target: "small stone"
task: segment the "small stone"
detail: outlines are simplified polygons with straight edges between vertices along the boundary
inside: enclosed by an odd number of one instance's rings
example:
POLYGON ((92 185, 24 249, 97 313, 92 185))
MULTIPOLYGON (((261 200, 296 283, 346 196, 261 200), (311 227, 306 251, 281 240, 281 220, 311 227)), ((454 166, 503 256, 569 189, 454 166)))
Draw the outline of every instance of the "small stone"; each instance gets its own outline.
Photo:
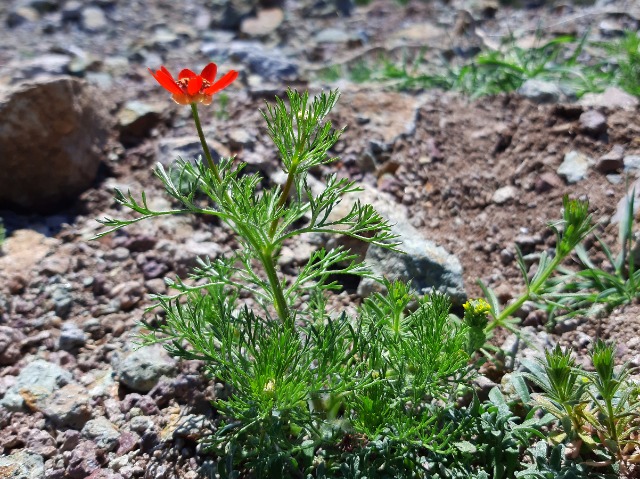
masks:
POLYGON ((511 200, 512 200, 516 197, 518 193, 518 189, 512 185, 508 185, 500 188, 494 192, 492 197, 492 201, 496 204, 500 205, 506 203, 511 200))
POLYGON ((25 23, 34 22, 39 19, 39 15, 37 11, 33 8, 27 6, 23 6, 10 11, 6 21, 8 27, 12 28, 16 27, 25 23))
POLYGON ((38 403, 44 403, 51 394, 61 387, 71 382, 72 377, 70 372, 53 363, 42 360, 35 360, 23 368, 17 378, 16 383, 5 395, 0 401, 0 405, 12 411, 18 411, 27 405, 25 402, 27 399, 29 407, 36 408, 38 403))
POLYGON ((80 442, 82 437, 80 432, 72 429, 68 429, 68 430, 60 432, 58 436, 58 442, 60 445, 60 450, 64 452, 65 451, 72 451, 77 447, 80 442))
POLYGON ((566 181, 571 184, 576 183, 587 177, 589 168, 594 162, 591 158, 577 151, 570 151, 565 156, 563 162, 557 170, 558 175, 565 177, 566 181))
POLYGON ((130 419, 129 424, 130 429, 140 434, 143 434, 147 432, 156 429, 152 418, 147 416, 136 416, 130 419))
POLYGON ((95 443, 89 440, 86 440, 79 443, 73 450, 69 458, 67 472, 68 477, 71 479, 85 479, 95 470, 100 469, 101 465, 97 455, 97 447, 95 443))
POLYGON ((473 381, 473 385, 475 388, 478 395, 479 399, 483 400, 488 399, 491 390, 499 386, 495 382, 483 375, 478 375, 473 381))
POLYGON ((312 39, 317 43, 333 43, 338 44, 343 43, 347 43, 352 40, 353 36, 349 33, 343 29, 337 28, 327 28, 319 31, 312 39))
POLYGON ((593 136, 598 136, 606 132, 607 128, 607 118, 603 114, 596 110, 588 110, 580 115, 579 121, 581 130, 586 133, 593 136))
POLYGON ((502 264, 502 265, 506 266, 510 264, 511 264, 515 257, 514 253, 510 250, 505 248, 506 249, 501 250, 500 253, 500 260, 502 264))
POLYGON ((40 270, 42 273, 48 276, 61 275, 65 274, 69 270, 70 264, 70 259, 68 256, 55 255, 48 257, 41 263, 40 270))
POLYGON ((196 441, 212 433, 211 428, 212 425, 210 419, 204 415, 186 414, 179 413, 171 416, 169 423, 160 433, 160 440, 164 442, 179 438, 183 438, 196 441))
POLYGON ((80 20, 83 7, 84 6, 82 2, 77 0, 70 0, 65 2, 61 12, 63 21, 76 21, 80 20))
POLYGON ((563 188, 564 184, 561 178, 556 174, 552 172, 545 172, 538 177, 535 182, 535 192, 541 193, 549 191, 555 188, 563 188))
POLYGON ((15 363, 22 357, 21 350, 21 342, 25 339, 25 335, 18 329, 7 326, 0 325, 0 365, 10 365, 15 363))
POLYGON ((105 260, 112 261, 120 261, 118 262, 124 261, 130 257, 130 250, 125 247, 117 247, 112 250, 106 252, 104 256, 105 260))
POLYGON ((611 110, 618 109, 632 110, 636 108, 640 102, 636 97, 617 87, 609 87, 602 93, 590 93, 586 94, 581 98, 579 103, 585 106, 606 108, 611 110))
POLYGON ((118 442, 118 448, 116 454, 119 456, 126 454, 136 448, 141 437, 132 432, 123 432, 120 436, 118 442))
POLYGON ((519 94, 529 99, 538 104, 553 103, 559 102, 563 95, 563 93, 559 86, 554 83, 535 79, 529 79, 522 84, 518 91, 519 94))
POLYGON ((624 163, 623 159, 624 155, 624 147, 621 145, 614 145, 612 149, 606 154, 599 158, 595 166, 596 170, 603 174, 607 174, 621 171, 624 167, 624 163))
POLYGON ((130 310, 138 303, 145 293, 142 284, 136 281, 127 281, 118 285, 111 290, 110 296, 118 301, 121 310, 126 311, 130 310))
POLYGON ((83 27, 86 31, 94 33, 99 32, 106 29, 107 25, 108 27, 107 19, 102 9, 98 7, 89 6, 83 9, 81 13, 81 22, 83 27))
POLYGON ((167 286, 164 280, 159 278, 154 278, 156 279, 151 279, 145 282, 145 286, 149 291, 150 293, 155 294, 165 294, 167 290, 167 286))
POLYGON ((623 158, 624 169, 625 173, 627 171, 636 171, 640 170, 640 155, 628 155, 623 158))
POLYGON ((581 331, 577 332, 576 343, 577 344, 579 348, 586 348, 592 341, 592 340, 591 336, 581 331))
POLYGON ((250 37, 257 37, 266 36, 276 31, 282 23, 284 19, 284 12, 279 8, 271 8, 258 11, 257 16, 255 17, 249 17, 243 20, 240 27, 241 32, 250 37))
POLYGON ((0 457, 0 477, 10 479, 38 479, 43 478, 45 473, 44 460, 42 456, 26 451, 19 451, 18 453, 0 457))
POLYGON ((99 417, 89 421, 83 427, 81 432, 83 436, 94 441, 95 441, 97 447, 102 449, 113 450, 117 445, 120 434, 114 425, 107 419, 103 417, 99 417))
POLYGON ((55 440, 46 430, 34 429, 29 432, 26 444, 26 450, 35 454, 48 458, 54 455, 57 451, 55 440))
POLYGON ((75 383, 70 383, 54 393, 52 397, 48 399, 43 409, 44 414, 52 420, 55 424, 72 428, 81 429, 91 417, 90 397, 87 390, 83 387, 75 383))
POLYGON ((135 391, 147 393, 155 386, 162 376, 173 374, 175 371, 175 360, 169 357, 165 350, 158 345, 141 348, 133 352, 122 361, 118 367, 118 371, 120 378, 120 382, 135 391))
POLYGON ((246 128, 234 128, 229 131, 227 135, 229 146, 232 150, 238 150, 252 147, 254 143, 254 137, 248 132, 246 128))
POLYGON ((151 130, 157 126, 161 122, 163 115, 166 110, 164 104, 134 100, 126 102, 117 115, 117 119, 120 132, 121 141, 126 144, 134 143, 148 136, 151 130))

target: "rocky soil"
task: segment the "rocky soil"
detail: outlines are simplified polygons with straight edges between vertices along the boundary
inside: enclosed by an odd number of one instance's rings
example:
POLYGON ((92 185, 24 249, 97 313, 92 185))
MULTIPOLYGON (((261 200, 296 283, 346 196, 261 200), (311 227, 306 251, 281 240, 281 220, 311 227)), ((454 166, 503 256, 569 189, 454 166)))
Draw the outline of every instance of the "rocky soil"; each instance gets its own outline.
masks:
MULTIPOLYGON (((615 244, 619 204, 640 170, 639 100, 615 89, 570 102, 562 92, 554 95, 535 83, 516 93, 471 100, 459 94, 436 91, 397 92, 388 84, 355 84, 345 78, 329 84, 317 73, 327 66, 350 64, 385 52, 389 59, 428 48, 429 54, 459 55, 475 48, 488 48, 508 33, 526 45, 540 26, 544 36, 590 31, 597 38, 610 38, 625 29, 640 29, 640 8, 636 1, 600 0, 594 5, 500 5, 491 0, 412 1, 405 6, 385 0, 358 7, 348 0, 324 1, 166 0, 4 0, 0 8, 0 212, 8 233, 0 263, 0 478, 181 478, 216 477, 212 458, 200 453, 198 439, 215 427, 216 414, 209 402, 228 393, 224 385, 204 377, 197 362, 175 362, 160 348, 134 349, 139 320, 152 318, 150 293, 166 293, 164 276, 186 276, 197 255, 215 257, 234 249, 234 240, 221 225, 195 217, 167 217, 134 226, 95 242, 89 239, 101 229, 95 218, 123 216, 113 199, 113 187, 146 193, 155 208, 171 206, 152 174, 153 164, 200 154, 188 109, 173 104, 145 70, 165 65, 173 72, 185 67, 197 69, 214 60, 222 72, 237 68, 242 77, 202 116, 211 146, 221 156, 235 155, 271 182, 279 182, 277 159, 258 109, 289 86, 314 92, 338 86, 343 94, 332 119, 348 128, 333 152, 342 159, 331 168, 362 183, 366 198, 393 220, 409 254, 403 259, 353 245, 377 268, 408 279, 425 292, 434 286, 452 294, 456 303, 480 294, 478 278, 496 290, 506 303, 524 287, 514 257, 516 244, 532 259, 555 244, 547 223, 559 218, 563 194, 588 198, 602 238, 615 244)), ((576 318, 546 332, 544 314, 526 307, 521 316, 530 336, 543 347, 558 342, 575 347, 581 359, 595 337, 617 340, 619 357, 640 367, 640 307, 635 303, 598 318, 576 318)), ((284 249, 280 264, 291 275, 325 239, 311 238, 284 249)), ((333 299, 337 308, 356 304, 372 286, 345 280, 344 291, 333 299)), ((514 344, 504 333, 494 340, 508 349, 514 344)))

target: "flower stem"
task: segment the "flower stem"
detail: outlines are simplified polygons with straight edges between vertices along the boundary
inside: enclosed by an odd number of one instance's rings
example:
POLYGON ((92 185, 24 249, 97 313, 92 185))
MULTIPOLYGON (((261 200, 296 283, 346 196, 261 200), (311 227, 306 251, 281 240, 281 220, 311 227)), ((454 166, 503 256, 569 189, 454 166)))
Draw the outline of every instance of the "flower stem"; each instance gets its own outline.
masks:
MULTIPOLYGON (((279 209, 283 207, 289 195, 294 181, 295 175, 295 163, 290 170, 285 184, 282 190, 276 209, 279 209)), ((278 219, 274 219, 271 224, 269 231, 269 237, 273 238, 279 221, 278 219)))
POLYGON ((487 332, 492 330, 498 326, 502 326, 505 320, 514 314, 533 295, 542 287, 548 278, 563 260, 565 256, 563 255, 556 255, 546 269, 535 282, 530 285, 527 289, 527 291, 514 302, 504 309, 498 317, 491 321, 485 330, 487 332))
POLYGON ((206 159, 211 170, 218 182, 220 182, 221 178, 217 167, 213 159, 202 129, 197 107, 197 103, 191 103, 191 108, 194 120, 198 134, 206 159))
MULTIPOLYGON (((259 256, 268 278, 272 291, 275 302, 274 306, 280 319, 282 320, 286 327, 293 329, 294 323, 289 311, 282 287, 276 271, 272 252, 268 251, 262 251, 259 256)), ((192 103, 191 108, 198 135, 210 169, 218 182, 221 181, 220 173, 213 159, 205 139, 200 120, 196 103, 192 103)), ((285 188, 278 204, 278 208, 283 207, 292 185, 295 172, 290 172, 285 188)), ((258 247, 250 241, 251 235, 241 231, 244 229, 243 225, 237 224, 238 231, 253 244, 255 250, 259 251, 258 247)), ((277 220, 270 226, 274 233, 277 226, 277 220)))
POLYGON ((278 277, 273 259, 273 255, 265 252, 260 258, 264 268, 274 296, 275 303, 274 305, 279 317, 287 328, 294 329, 294 325, 293 318, 291 317, 281 284, 278 277))

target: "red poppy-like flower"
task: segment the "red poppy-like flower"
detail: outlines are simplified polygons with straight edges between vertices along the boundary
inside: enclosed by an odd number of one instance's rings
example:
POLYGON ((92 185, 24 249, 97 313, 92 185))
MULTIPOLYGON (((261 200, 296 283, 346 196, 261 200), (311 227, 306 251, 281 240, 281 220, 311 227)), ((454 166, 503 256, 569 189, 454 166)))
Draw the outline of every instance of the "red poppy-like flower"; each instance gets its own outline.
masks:
POLYGON ((164 66, 154 73, 150 68, 149 71, 162 87, 172 93, 172 98, 176 103, 184 105, 201 102, 206 105, 211 104, 213 94, 217 93, 231 84, 238 76, 238 72, 233 70, 229 71, 218 80, 214 82, 217 71, 217 65, 214 63, 209 63, 202 71, 199 76, 189 69, 183 69, 179 74, 176 81, 164 66))

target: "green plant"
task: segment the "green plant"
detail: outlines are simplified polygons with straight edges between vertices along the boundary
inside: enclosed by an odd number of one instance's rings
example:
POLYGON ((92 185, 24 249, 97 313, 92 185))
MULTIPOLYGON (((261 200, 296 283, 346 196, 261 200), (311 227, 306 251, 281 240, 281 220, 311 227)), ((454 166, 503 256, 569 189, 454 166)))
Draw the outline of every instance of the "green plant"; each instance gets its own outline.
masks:
POLYGON ((6 236, 6 231, 2 220, 0 217, 0 252, 6 236))
POLYGON ((520 250, 516 248, 518 264, 527 290, 507 306, 502 308, 494 292, 480 281, 479 283, 488 300, 493 318, 489 323, 486 329, 487 333, 500 326, 515 332, 518 319, 513 318, 513 314, 519 310, 526 301, 531 300, 545 301, 545 296, 548 292, 547 281, 565 259, 584 239, 592 231, 591 216, 588 212, 588 201, 570 200, 566 195, 563 199, 563 219, 550 225, 556 236, 555 255, 551 256, 545 252, 541 253, 537 268, 530 280, 527 266, 520 250))
POLYGON ((558 347, 545 353, 545 358, 537 363, 527 362, 529 372, 524 375, 543 392, 531 395, 531 402, 556 417, 563 429, 550 433, 549 437, 555 444, 564 443, 563 453, 568 460, 579 460, 583 465, 601 469, 611 467, 609 472, 628 473, 630 464, 640 463, 640 445, 638 432, 640 428, 640 391, 637 385, 629 380, 630 371, 627 364, 615 369, 615 346, 597 340, 590 354, 594 372, 588 372, 577 366, 569 351, 558 347))
POLYGON ((209 102, 206 83, 213 67, 207 66, 200 77, 192 76, 176 90, 162 69, 154 74, 160 83, 181 101, 191 98, 190 106, 206 160, 193 163, 181 160, 168 172, 159 164, 155 172, 177 207, 166 212, 149 209, 144 192, 139 199, 116 190, 116 202, 135 213, 132 218, 101 220, 107 228, 100 236, 139 221, 162 215, 192 213, 215 216, 238 237, 239 247, 233 255, 212 260, 203 257, 187 279, 167 279, 173 294, 156 296, 165 316, 145 323, 141 344, 161 343, 175 357, 205 361, 207 372, 229 385, 231 396, 214 404, 223 417, 215 435, 207 439, 207 447, 220 457, 219 472, 232 477, 239 469, 263 477, 280 477, 317 469, 324 450, 328 468, 334 466, 334 457, 347 447, 367 448, 370 443, 383 444, 395 453, 399 464, 418 464, 423 451, 442 454, 453 448, 450 434, 458 425, 443 421, 445 404, 453 404, 475 372, 468 364, 476 339, 487 321, 487 308, 474 310, 473 319, 455 323, 449 315, 449 299, 438 294, 420 299, 406 284, 381 281, 388 291, 366 299, 354 317, 329 311, 327 293, 340 287, 333 278, 340 274, 372 276, 370 271, 343 248, 315 251, 293 278, 286 279, 278 269, 276 261, 284 244, 308 233, 341 234, 389 249, 398 247, 387 223, 371 206, 356 202, 343 218, 330 215, 344 194, 359 191, 353 182, 330 174, 321 193, 312 191, 307 182, 308 171, 335 160, 326 154, 342 134, 325 119, 339 98, 336 91, 314 97, 288 90, 286 100, 278 98, 262 112, 270 135, 280 155, 287 178, 283 186, 264 188, 260 174, 243 174, 243 164, 224 158, 216 165, 206 145, 196 102, 209 102), (205 89, 201 93, 189 87, 191 81, 205 89), (404 458, 413 453, 415 462, 404 458), (355 446, 346 445, 351 437, 355 446))
POLYGON ((482 50, 470 60, 455 61, 442 58, 439 63, 425 62, 419 54, 414 61, 393 62, 381 55, 376 61, 354 63, 351 67, 330 68, 325 70, 326 79, 335 79, 347 73, 353 81, 391 81, 398 89, 436 88, 461 91, 473 97, 495 94, 517 90, 529 79, 538 79, 553 82, 573 92, 578 97, 590 92, 600 92, 610 86, 615 85, 636 96, 640 96, 640 39, 635 31, 627 31, 620 40, 601 42, 588 42, 586 34, 579 39, 569 36, 560 36, 531 47, 519 47, 514 38, 507 38, 499 48, 482 50))
MULTIPOLYGON (((314 251, 294 275, 286 276, 277 265, 283 246, 309 233, 342 234, 391 250, 399 247, 388 223, 370 206, 357 202, 340 218, 331 213, 345 194, 359 191, 354 182, 329 174, 321 191, 312 190, 306 178, 310 171, 334 161, 327 153, 342 134, 327 119, 338 98, 337 90, 314 97, 288 89, 286 98, 278 98, 262 112, 287 178, 283 186, 266 187, 260 174, 244 174, 243 165, 230 158, 214 161, 203 134, 197 103, 210 103, 215 89, 229 84, 238 74, 232 71, 214 83, 216 69, 210 64, 199 75, 184 69, 175 82, 164 67, 153 75, 178 103, 189 104, 205 156, 194 163, 180 159, 168 172, 159 164, 155 171, 175 206, 162 212, 150 209, 144 192, 137 199, 116 189, 116 202, 134 215, 121 219, 105 218, 103 236, 136 222, 158 216, 191 213, 214 216, 238 238, 235 252, 215 259, 202 258, 187 278, 167 278, 171 294, 155 296, 163 315, 142 323, 141 345, 162 344, 174 357, 204 361, 206 372, 227 384, 230 394, 213 402, 220 415, 214 435, 205 439, 202 449, 217 456, 217 473, 222 477, 453 478, 508 479, 524 469, 521 461, 532 441, 542 440, 554 415, 539 417, 534 409, 517 416, 498 389, 491 391, 489 401, 480 402, 469 384, 477 372, 472 361, 493 327, 504 324, 518 305, 499 310, 493 294, 485 288, 492 304, 480 299, 467 302, 462 320, 451 316, 449 298, 438 293, 421 298, 406 284, 377 277, 344 248, 314 251), (364 299, 352 314, 330 308, 332 291, 340 289, 338 275, 372 277, 386 290, 364 299)), ((540 271, 529 284, 528 297, 534 297, 543 281, 591 228, 586 203, 565 199, 562 226, 552 225, 558 237, 555 257, 542 256, 540 271)), ((620 428, 620 420, 599 420, 612 410, 617 414, 617 402, 605 402, 591 414, 603 427, 599 434, 618 442, 620 451, 628 449, 628 427, 620 428)))
POLYGON ((596 43, 596 45, 604 50, 610 60, 601 64, 600 68, 603 73, 610 75, 610 83, 617 85, 629 93, 640 97, 640 37, 637 32, 631 31, 626 31, 621 39, 609 42, 604 42, 596 43))
POLYGON ((550 300, 546 305, 551 325, 562 319, 579 314, 584 314, 594 305, 605 305, 606 309, 610 310, 619 305, 629 303, 640 296, 640 270, 636 270, 635 259, 632 251, 635 240, 633 234, 635 190, 633 190, 627 198, 623 217, 619 224, 618 236, 620 244, 620 251, 617 257, 602 239, 596 236, 597 241, 609 264, 604 269, 597 267, 590 258, 586 248, 581 244, 576 246, 575 251, 578 262, 578 271, 566 268, 559 268, 559 274, 549 279, 545 287, 546 295, 550 300))

